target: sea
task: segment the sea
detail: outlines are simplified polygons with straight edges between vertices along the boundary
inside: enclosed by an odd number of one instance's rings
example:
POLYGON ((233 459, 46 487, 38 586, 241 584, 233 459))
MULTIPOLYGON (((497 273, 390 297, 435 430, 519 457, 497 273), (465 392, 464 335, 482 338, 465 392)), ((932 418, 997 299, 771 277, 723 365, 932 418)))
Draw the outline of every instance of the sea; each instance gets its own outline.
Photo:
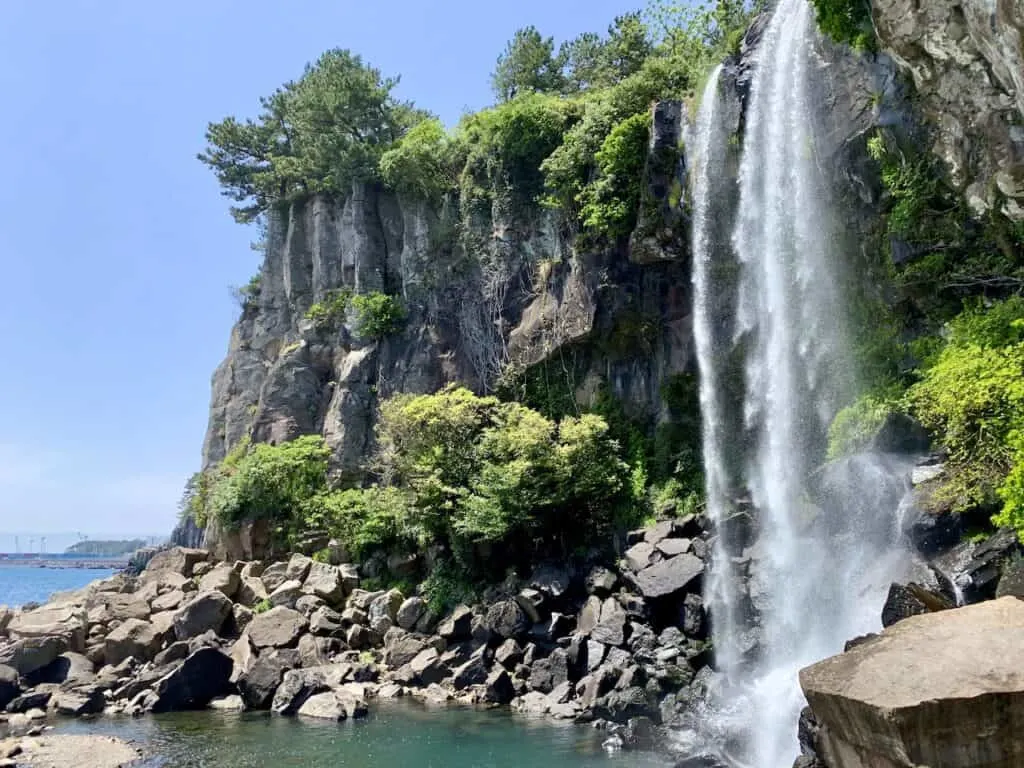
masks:
POLYGON ((81 588, 93 581, 111 576, 115 571, 107 569, 81 568, 58 568, 19 564, 0 564, 0 605, 19 607, 28 603, 44 603, 53 593, 81 588))

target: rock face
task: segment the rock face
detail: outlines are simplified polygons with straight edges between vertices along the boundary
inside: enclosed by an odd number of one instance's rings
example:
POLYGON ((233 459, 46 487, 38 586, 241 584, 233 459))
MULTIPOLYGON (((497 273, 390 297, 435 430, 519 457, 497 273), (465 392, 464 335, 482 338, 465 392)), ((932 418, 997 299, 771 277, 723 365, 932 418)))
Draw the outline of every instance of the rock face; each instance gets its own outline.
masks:
POLYGON ((913 79, 924 118, 935 127, 933 151, 944 161, 954 184, 965 192, 969 204, 978 212, 999 208, 1012 219, 1024 222, 1024 30, 1024 6, 1017 0, 932 0, 922 3, 911 0, 876 0, 872 5, 875 25, 884 48, 913 79))
POLYGON ((832 657, 802 670, 799 679, 817 721, 822 725, 818 748, 829 768, 904 768, 915 765, 933 768, 1006 767, 1024 765, 1024 667, 1020 663, 1021 639, 1024 635, 1024 601, 1009 597, 970 606, 909 617, 838 656, 832 657))
MULTIPOLYGON (((256 441, 283 441, 308 433, 321 433, 333 451, 337 471, 356 476, 373 444, 378 401, 396 393, 430 393, 451 382, 479 390, 494 380, 506 359, 528 367, 554 360, 581 404, 595 399, 599 380, 607 380, 617 396, 640 416, 671 418, 661 396, 661 382, 692 367, 687 225, 680 207, 669 203, 682 163, 678 148, 686 120, 680 102, 666 102, 653 108, 643 223, 626 260, 615 247, 577 255, 561 214, 540 208, 499 212, 459 221, 455 206, 440 210, 418 200, 402 198, 373 184, 356 184, 345 199, 312 198, 270 217, 258 294, 249 301, 232 332, 227 357, 213 375, 210 419, 202 453, 204 467, 220 461, 247 433, 256 441), (401 296, 408 313, 403 328, 380 343, 360 337, 346 321, 338 327, 319 327, 305 318, 309 307, 343 286, 359 292, 380 291, 401 296), (479 268, 453 272, 451 264, 491 262, 497 272, 484 275, 479 268), (656 319, 639 340, 630 337, 647 317, 656 319), (570 347, 574 364, 567 370, 564 354, 570 347), (619 345, 605 343, 609 336, 625 340, 619 345)), ((220 559, 252 559, 269 555, 270 530, 255 522, 232 532, 211 525, 206 542, 220 559)))

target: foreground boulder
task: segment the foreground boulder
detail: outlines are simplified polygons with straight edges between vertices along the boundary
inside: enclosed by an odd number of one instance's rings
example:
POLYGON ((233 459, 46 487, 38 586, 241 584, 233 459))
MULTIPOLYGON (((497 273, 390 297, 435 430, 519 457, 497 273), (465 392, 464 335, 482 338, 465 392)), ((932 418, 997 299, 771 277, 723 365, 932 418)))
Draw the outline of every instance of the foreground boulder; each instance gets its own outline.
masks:
POLYGON ((1024 601, 1008 597, 956 609, 911 616, 843 653, 806 668, 800 672, 800 681, 820 728, 818 749, 829 768, 902 768, 907 765, 934 768, 1007 768, 1024 765, 1024 666, 1021 662, 1024 634, 1024 601))
POLYGON ((232 611, 232 602, 218 589, 205 592, 201 592, 190 602, 174 614, 173 621, 175 636, 180 640, 186 640, 199 636, 208 631, 219 632, 232 611))
POLYGON ((213 699, 226 693, 229 688, 232 669, 232 660, 220 651, 213 648, 201 648, 193 653, 175 670, 159 680, 155 688, 157 698, 152 710, 156 712, 163 712, 204 708, 213 699))
POLYGON ((11 668, 19 675, 26 676, 49 665, 62 653, 67 650, 67 642, 63 637, 55 636, 48 637, 31 637, 20 640, 0 648, 0 664, 11 668))

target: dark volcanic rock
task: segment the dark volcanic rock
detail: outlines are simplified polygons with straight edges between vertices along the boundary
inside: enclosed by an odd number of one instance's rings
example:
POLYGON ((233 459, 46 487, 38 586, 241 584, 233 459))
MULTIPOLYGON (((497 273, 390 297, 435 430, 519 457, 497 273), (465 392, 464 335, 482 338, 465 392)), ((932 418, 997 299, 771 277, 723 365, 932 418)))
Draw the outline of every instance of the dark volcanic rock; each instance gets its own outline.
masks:
POLYGON ((21 691, 19 684, 19 677, 17 673, 13 668, 5 666, 0 666, 0 710, 6 707, 8 703, 18 696, 21 691))
POLYGON ((906 585, 891 584, 887 599, 882 610, 882 621, 883 627, 888 627, 910 616, 948 609, 954 607, 946 598, 930 591, 913 582, 906 585))
POLYGON ((240 694, 247 708, 259 710, 269 708, 276 690, 281 683, 287 668, 286 664, 280 659, 268 657, 264 657, 256 660, 250 668, 239 676, 236 684, 240 694))
POLYGON ((683 554, 647 567, 635 575, 636 586, 645 598, 653 598, 669 596, 689 589, 696 591, 696 582, 703 575, 704 563, 692 554, 683 554))
POLYGON ((529 625, 529 621, 522 607, 514 600, 505 600, 496 603, 489 608, 486 619, 486 625, 494 634, 502 638, 511 638, 520 636, 526 631, 529 625))
POLYGON ((212 648, 202 648, 193 653, 175 670, 165 677, 159 680, 155 688, 157 699, 153 708, 153 712, 160 712, 203 708, 214 698, 228 692, 232 666, 232 660, 219 650, 212 648))

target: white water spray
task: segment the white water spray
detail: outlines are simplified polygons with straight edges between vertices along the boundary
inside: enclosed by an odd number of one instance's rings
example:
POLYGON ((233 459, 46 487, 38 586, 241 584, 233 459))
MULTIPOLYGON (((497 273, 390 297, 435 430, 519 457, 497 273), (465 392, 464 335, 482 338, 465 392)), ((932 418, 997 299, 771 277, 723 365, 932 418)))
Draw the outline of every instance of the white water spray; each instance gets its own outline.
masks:
POLYGON ((715 235, 717 221, 729 214, 716 209, 727 149, 717 70, 704 95, 695 138, 694 229, 695 334, 701 370, 701 397, 709 514, 718 532, 707 593, 713 620, 716 665, 727 679, 717 704, 719 723, 710 730, 719 745, 703 745, 734 766, 788 768, 799 753, 796 722, 804 702, 798 683, 798 669, 843 649, 845 641, 880 627, 879 614, 889 583, 901 577, 908 562, 895 511, 904 486, 900 469, 878 457, 858 457, 811 477, 823 459, 822 436, 848 384, 851 357, 845 334, 840 286, 843 254, 832 231, 827 180, 815 161, 813 84, 815 20, 807 0, 781 0, 759 44, 746 114, 735 226, 730 243, 715 235), (714 265, 724 259, 739 262, 730 303, 717 300, 723 289, 714 276, 714 265), (725 401, 727 375, 742 373, 742 403, 725 401), (746 494, 752 522, 744 527, 735 497, 746 494), (730 408, 742 408, 742 422, 725 424, 730 408), (726 371, 728 353, 740 353, 743 362, 726 371))

